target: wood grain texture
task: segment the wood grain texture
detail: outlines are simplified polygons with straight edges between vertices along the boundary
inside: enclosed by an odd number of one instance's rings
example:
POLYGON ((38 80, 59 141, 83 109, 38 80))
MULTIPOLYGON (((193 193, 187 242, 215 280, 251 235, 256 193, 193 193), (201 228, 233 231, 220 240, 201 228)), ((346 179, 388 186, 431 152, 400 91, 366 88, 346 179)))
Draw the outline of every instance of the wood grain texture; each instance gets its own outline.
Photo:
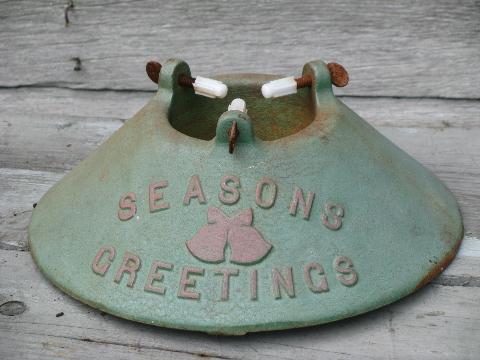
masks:
POLYGON ((12 170, 4 168, 0 170, 0 249, 13 250, 27 250, 27 231, 34 205, 49 188, 63 176, 63 174, 57 173, 35 171, 19 169, 12 170))
POLYGON ((0 284, 0 292, 4 298, 24 302, 28 308, 23 314, 12 317, 0 316, 0 353, 8 359, 67 358, 82 358, 102 354, 108 359, 118 356, 123 359, 166 358, 187 358, 191 355, 216 359, 383 359, 387 358, 424 359, 475 359, 478 354, 479 323, 480 319, 480 287, 454 287, 431 285, 417 293, 394 304, 368 314, 326 325, 288 331, 252 334, 241 337, 219 337, 152 327, 123 320, 99 312, 70 298, 50 285, 37 270, 28 253, 0 250, 0 273, 4 274, 0 284), (63 312, 64 316, 56 317, 58 312, 63 312))
POLYGON ((70 25, 65 27, 64 10, 66 1, 58 0, 53 2, 25 0, 21 1, 4 1, 0 3, 0 85, 5 87, 54 85, 62 87, 98 89, 155 89, 144 71, 146 62, 154 57, 162 61, 172 57, 184 58, 190 64, 194 74, 207 76, 218 73, 245 72, 299 74, 304 63, 314 59, 339 62, 349 70, 351 83, 339 93, 354 95, 466 98, 479 98, 480 85, 480 4, 474 0, 424 2, 420 1, 392 2, 379 0, 359 1, 247 1, 227 2, 223 1, 191 2, 185 0, 165 2, 147 1, 75 1, 75 7, 70 13, 70 25), (81 59, 81 71, 75 71, 77 61, 73 58, 81 59))

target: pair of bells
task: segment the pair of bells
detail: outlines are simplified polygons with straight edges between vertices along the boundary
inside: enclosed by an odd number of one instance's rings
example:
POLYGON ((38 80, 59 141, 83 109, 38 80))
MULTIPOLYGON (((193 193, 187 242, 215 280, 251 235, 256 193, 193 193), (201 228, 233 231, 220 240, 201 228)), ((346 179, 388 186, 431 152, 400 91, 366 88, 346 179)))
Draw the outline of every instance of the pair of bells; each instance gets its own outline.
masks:
POLYGON ((445 268, 455 255, 463 235, 462 219, 455 198, 434 175, 383 136, 335 97, 332 91, 333 76, 328 65, 320 61, 309 62, 304 67, 302 76, 310 84, 285 97, 264 98, 261 86, 279 78, 271 75, 237 74, 219 76, 215 79, 229 87, 225 98, 209 98, 196 95, 188 64, 179 60, 169 60, 158 73, 158 90, 149 102, 102 145, 47 192, 34 210, 29 230, 31 252, 39 268, 56 286, 77 299, 105 312, 127 319, 160 326, 222 334, 233 334, 300 327, 330 322, 370 311, 395 301, 420 288, 445 268), (224 111, 236 97, 248 103, 248 113, 237 108, 224 111), (238 131, 233 154, 229 154, 234 123, 238 131))

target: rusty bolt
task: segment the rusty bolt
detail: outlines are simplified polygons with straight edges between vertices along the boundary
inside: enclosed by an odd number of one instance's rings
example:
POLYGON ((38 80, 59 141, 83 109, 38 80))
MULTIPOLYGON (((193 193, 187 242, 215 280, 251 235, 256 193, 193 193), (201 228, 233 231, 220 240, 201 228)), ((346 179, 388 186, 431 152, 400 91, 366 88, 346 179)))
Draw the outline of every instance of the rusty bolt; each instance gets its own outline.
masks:
POLYGON ((239 135, 239 131, 237 126, 237 122, 235 121, 234 120, 231 127, 228 131, 229 143, 229 153, 232 155, 235 147, 236 141, 239 135))
POLYGON ((184 74, 182 74, 179 76, 178 83, 179 85, 185 87, 193 87, 193 83, 195 82, 195 78, 192 77, 184 74))
POLYGON ((307 75, 306 75, 299 78, 296 78, 295 80, 297 84, 297 89, 308 87, 310 87, 312 84, 312 80, 311 76, 307 75))
MULTIPOLYGON (((338 87, 343 87, 347 85, 349 81, 348 73, 345 68, 341 65, 336 63, 328 63, 327 67, 330 73, 331 79, 332 84, 338 87)), ((312 79, 310 75, 306 75, 295 79, 297 85, 297 89, 301 88, 310 87, 312 84, 312 79)))

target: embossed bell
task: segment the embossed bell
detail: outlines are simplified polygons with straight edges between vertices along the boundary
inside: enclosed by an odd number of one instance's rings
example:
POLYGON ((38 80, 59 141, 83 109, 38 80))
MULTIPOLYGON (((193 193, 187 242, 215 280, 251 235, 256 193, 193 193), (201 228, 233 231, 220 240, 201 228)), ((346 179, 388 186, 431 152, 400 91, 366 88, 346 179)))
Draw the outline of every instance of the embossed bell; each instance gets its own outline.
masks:
POLYGON ((160 84, 156 95, 114 135, 60 181, 41 200, 33 212, 29 233, 32 256, 46 277, 64 291, 83 302, 117 316, 154 325, 224 334, 243 334, 247 332, 290 328, 324 323, 360 314, 390 303, 420 288, 446 267, 455 255, 463 235, 462 219, 455 198, 434 175, 376 131, 332 94, 332 83, 346 84, 346 75, 341 68, 318 61, 305 64, 301 79, 279 79, 270 75, 224 75, 215 79, 192 78, 187 63, 170 59, 163 68, 150 63, 149 75, 160 84))

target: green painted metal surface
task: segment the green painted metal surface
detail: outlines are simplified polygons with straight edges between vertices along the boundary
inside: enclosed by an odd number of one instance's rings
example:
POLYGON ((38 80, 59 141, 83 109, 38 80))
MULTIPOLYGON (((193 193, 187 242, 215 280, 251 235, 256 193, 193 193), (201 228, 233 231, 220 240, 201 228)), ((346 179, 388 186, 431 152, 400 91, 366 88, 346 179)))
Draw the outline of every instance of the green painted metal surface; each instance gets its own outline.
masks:
POLYGON ((275 77, 264 75, 230 75, 217 77, 229 86, 226 99, 209 99, 196 96, 191 89, 179 87, 176 80, 180 73, 190 74, 188 65, 171 59, 162 69, 158 91, 146 106, 85 160, 69 173, 44 196, 34 210, 29 230, 30 245, 33 257, 45 276, 68 294, 96 308, 121 317, 154 325, 224 334, 239 334, 320 324, 360 314, 388 304, 418 289, 447 266, 455 254, 463 235, 461 215, 454 197, 435 176, 380 134, 336 98, 332 92, 329 72, 323 62, 310 62, 304 68, 304 74, 312 74, 315 80, 313 87, 284 98, 263 99, 260 92, 261 85, 275 77), (237 122, 240 133, 234 153, 229 155, 227 132, 233 120, 237 122), (237 111, 226 112, 228 103, 237 96, 247 100, 248 115, 237 111))

